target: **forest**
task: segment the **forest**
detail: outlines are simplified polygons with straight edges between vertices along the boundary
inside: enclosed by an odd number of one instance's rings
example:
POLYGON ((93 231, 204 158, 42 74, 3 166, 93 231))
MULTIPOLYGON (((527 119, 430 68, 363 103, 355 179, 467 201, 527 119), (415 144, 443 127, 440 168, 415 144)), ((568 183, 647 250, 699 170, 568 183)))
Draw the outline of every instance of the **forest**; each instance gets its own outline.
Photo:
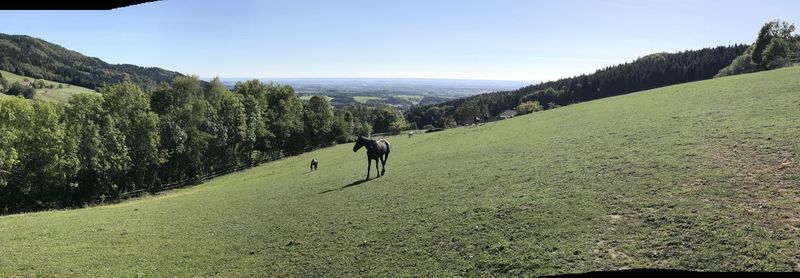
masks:
POLYGON ((256 80, 237 83, 231 91, 216 79, 209 83, 202 82, 196 77, 179 76, 170 83, 162 83, 155 91, 147 92, 129 80, 103 87, 100 94, 79 94, 72 97, 67 104, 26 100, 21 97, 0 97, 0 180, 0 214, 55 208, 76 207, 107 200, 115 200, 127 193, 137 191, 157 191, 164 186, 214 173, 354 140, 354 136, 385 132, 396 132, 408 127, 402 114, 396 108, 385 106, 375 107, 355 106, 335 110, 325 97, 315 96, 306 101, 301 99, 290 86, 261 83, 256 80))

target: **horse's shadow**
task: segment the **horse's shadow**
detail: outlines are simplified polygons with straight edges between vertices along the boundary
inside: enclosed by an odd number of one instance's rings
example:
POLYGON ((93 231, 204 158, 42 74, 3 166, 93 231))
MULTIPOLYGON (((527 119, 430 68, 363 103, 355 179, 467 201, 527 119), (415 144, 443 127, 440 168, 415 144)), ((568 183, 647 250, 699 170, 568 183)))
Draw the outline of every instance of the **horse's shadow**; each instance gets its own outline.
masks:
MULTIPOLYGON (((320 192, 317 194, 324 194, 336 191, 340 191, 349 187, 356 186, 364 183, 370 181, 366 179, 361 179, 363 180, 358 180, 350 183, 339 188, 331 189, 320 192)), ((375 179, 377 178, 372 178, 375 179)))

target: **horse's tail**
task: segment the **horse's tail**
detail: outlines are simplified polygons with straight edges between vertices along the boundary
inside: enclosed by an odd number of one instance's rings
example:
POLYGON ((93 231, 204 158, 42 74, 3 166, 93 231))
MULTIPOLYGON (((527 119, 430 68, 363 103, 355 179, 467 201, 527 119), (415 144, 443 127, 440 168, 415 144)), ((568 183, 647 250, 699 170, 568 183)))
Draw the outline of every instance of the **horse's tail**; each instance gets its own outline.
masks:
POLYGON ((388 158, 390 151, 390 145, 388 141, 384 140, 383 141, 386 145, 386 151, 385 156, 383 162, 384 166, 388 158))

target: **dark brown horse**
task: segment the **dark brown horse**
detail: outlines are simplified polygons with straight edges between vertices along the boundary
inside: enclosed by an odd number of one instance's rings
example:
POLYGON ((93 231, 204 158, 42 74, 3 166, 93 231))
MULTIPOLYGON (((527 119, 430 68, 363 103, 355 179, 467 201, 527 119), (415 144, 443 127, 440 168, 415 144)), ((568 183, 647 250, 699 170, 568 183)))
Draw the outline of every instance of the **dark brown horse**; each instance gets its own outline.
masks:
POLYGON ((368 165, 367 171, 368 170, 366 179, 368 180, 370 175, 371 161, 374 160, 376 161, 376 170, 378 178, 379 177, 385 174, 385 165, 389 155, 390 151, 390 147, 389 142, 383 139, 377 140, 368 139, 361 136, 359 136, 353 148, 354 152, 358 151, 361 147, 365 147, 367 149, 368 165), (379 171, 378 167, 379 161, 381 162, 382 170, 379 171))
POLYGON ((313 171, 317 169, 318 165, 318 160, 315 158, 313 158, 310 165, 311 171, 313 171))

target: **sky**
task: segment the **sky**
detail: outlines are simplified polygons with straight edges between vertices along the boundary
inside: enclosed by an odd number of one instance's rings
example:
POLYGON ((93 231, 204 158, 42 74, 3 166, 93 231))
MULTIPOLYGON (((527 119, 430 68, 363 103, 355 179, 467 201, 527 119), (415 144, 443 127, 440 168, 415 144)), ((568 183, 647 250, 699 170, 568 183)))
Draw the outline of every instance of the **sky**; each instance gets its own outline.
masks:
POLYGON ((0 33, 30 35, 108 62, 153 66, 204 77, 252 78, 341 77, 484 79, 495 80, 545 81, 587 73, 656 52, 671 52, 723 45, 753 42, 759 29, 765 22, 776 19, 800 24, 800 1, 746 1, 660 0, 648 1, 626 0, 583 1, 491 0, 293 0, 279 1, 237 0, 215 1, 165 0, 106 11, 0 11, 0 33))

